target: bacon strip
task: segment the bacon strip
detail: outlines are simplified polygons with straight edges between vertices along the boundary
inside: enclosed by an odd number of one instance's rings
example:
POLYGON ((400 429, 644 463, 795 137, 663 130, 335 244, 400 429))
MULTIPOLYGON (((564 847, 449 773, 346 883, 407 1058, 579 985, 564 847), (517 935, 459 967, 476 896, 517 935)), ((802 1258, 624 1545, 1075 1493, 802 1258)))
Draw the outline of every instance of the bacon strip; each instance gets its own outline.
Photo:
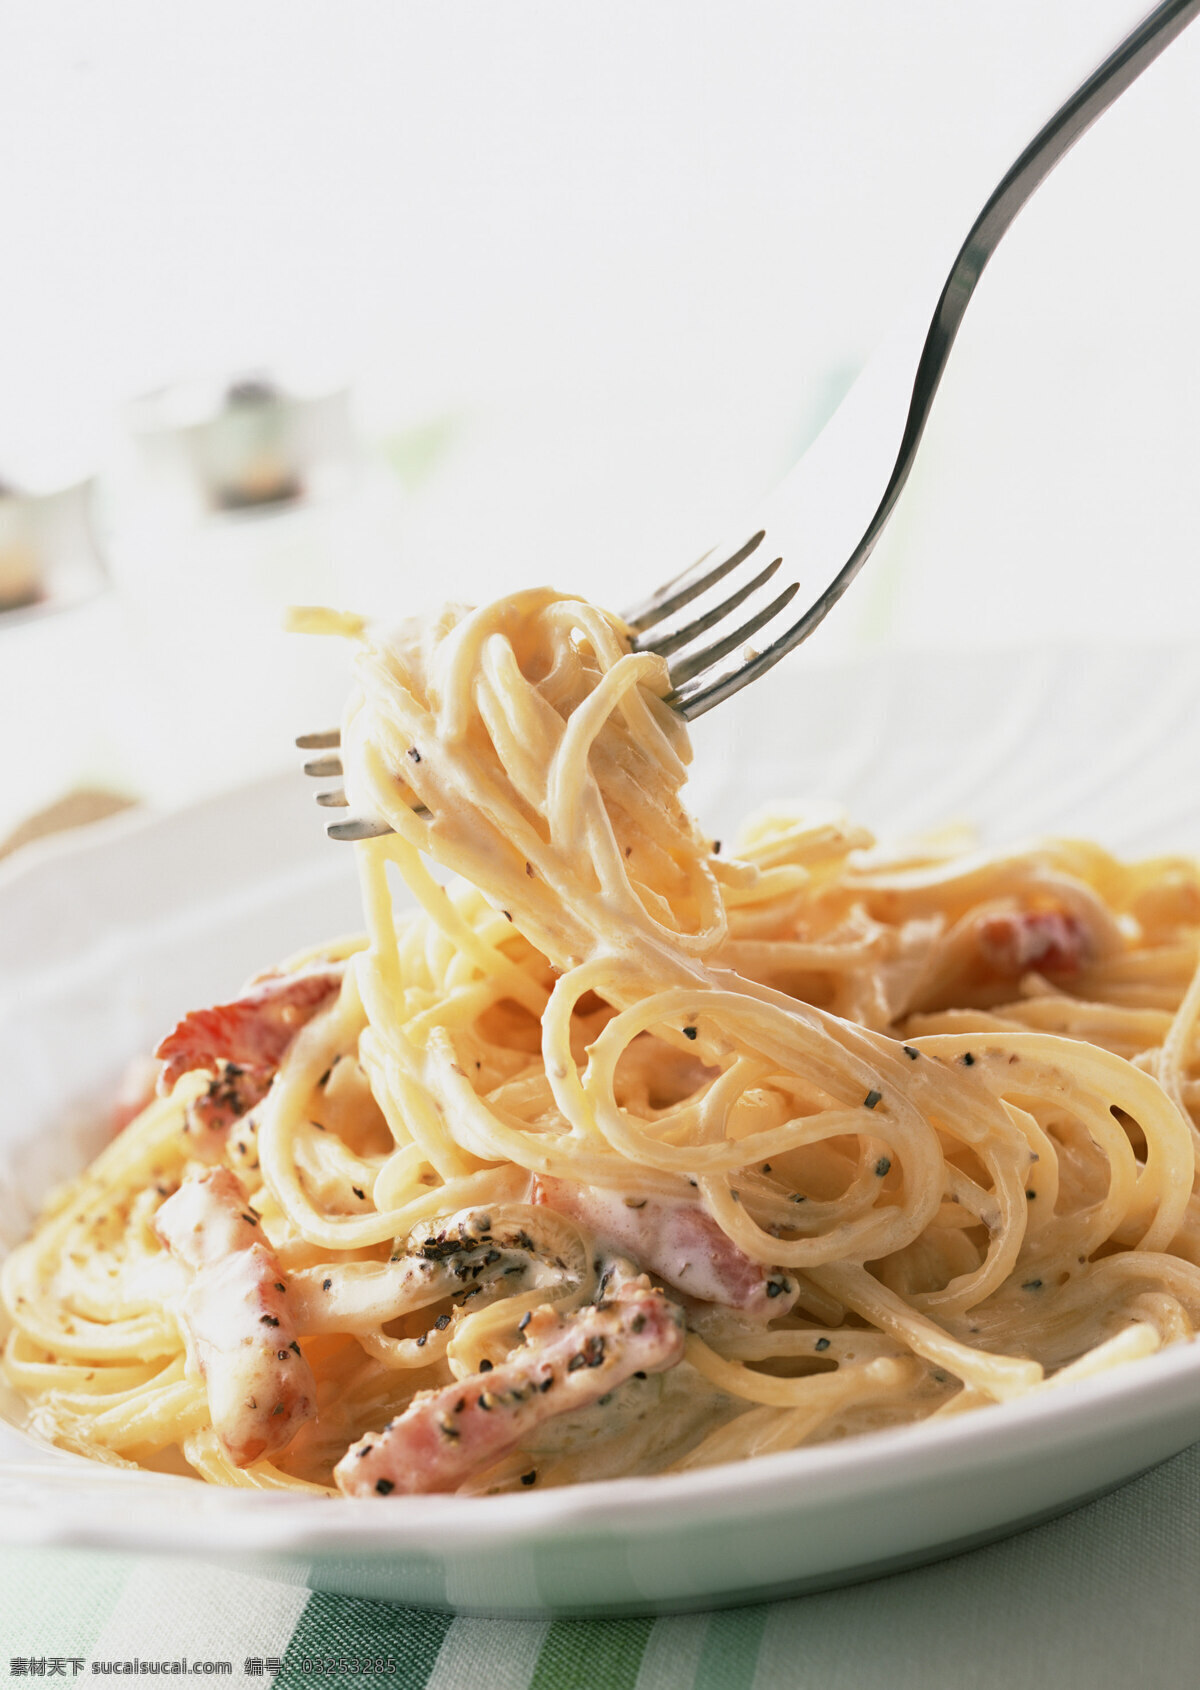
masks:
POLYGON ((516 1447, 540 1425, 558 1414, 581 1409, 607 1395, 637 1372, 662 1372, 677 1364, 684 1354, 683 1312, 643 1277, 624 1283, 611 1299, 564 1316, 547 1306, 536 1311, 526 1328, 527 1349, 516 1351, 502 1366, 418 1397, 379 1434, 369 1434, 350 1448, 334 1470, 339 1489, 351 1496, 448 1492, 516 1447))
POLYGON ((236 1122, 242 1120, 269 1091, 272 1076, 265 1071, 243 1069, 232 1063, 224 1063, 204 1092, 189 1103, 185 1111, 184 1133, 188 1134, 190 1152, 202 1160, 219 1162, 224 1156, 229 1128, 236 1122))
POLYGON ((294 1037, 339 988, 344 971, 341 967, 323 966, 268 978, 252 986, 238 1000, 188 1013, 161 1042, 154 1054, 165 1061, 159 1089, 168 1092, 183 1074, 198 1068, 217 1073, 221 1063, 231 1063, 241 1069, 273 1074, 294 1037))
POLYGON ((179 1306, 179 1317, 206 1384, 213 1429, 235 1465, 241 1467, 283 1449, 303 1422, 314 1414, 315 1380, 300 1351, 287 1301, 287 1286, 274 1253, 263 1241, 234 1176, 222 1167, 186 1181, 158 1210, 153 1226, 160 1240, 193 1274, 179 1306))
POLYGON ((987 967, 997 974, 1017 978, 1032 970, 1047 974, 1077 974, 1090 955, 1090 938, 1082 922, 1077 917, 1060 911, 1042 910, 991 914, 979 923, 977 938, 978 954, 987 967))
POLYGON ((628 1201, 617 1192, 541 1176, 535 1179, 533 1200, 577 1221, 609 1247, 631 1256, 640 1266, 695 1299, 738 1310, 764 1320, 786 1313, 796 1301, 799 1286, 783 1269, 765 1267, 751 1258, 729 1239, 709 1213, 698 1204, 649 1198, 628 1201))

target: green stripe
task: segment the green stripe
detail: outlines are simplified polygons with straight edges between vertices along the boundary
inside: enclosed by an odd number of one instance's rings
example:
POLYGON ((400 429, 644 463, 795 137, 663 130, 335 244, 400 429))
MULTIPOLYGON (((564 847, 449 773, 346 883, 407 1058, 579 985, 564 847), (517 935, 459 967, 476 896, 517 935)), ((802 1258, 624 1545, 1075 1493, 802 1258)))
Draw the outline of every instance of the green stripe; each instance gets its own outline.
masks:
POLYGON ((754 1677, 765 1627, 770 1610, 765 1604, 759 1606, 718 1612, 713 1615, 708 1627, 692 1690, 749 1690, 754 1677))
POLYGON ((274 1678, 275 1690, 313 1690, 313 1666, 305 1673, 304 1658, 322 1663, 319 1682, 327 1690, 361 1690, 365 1682, 384 1683, 391 1690, 423 1690, 454 1616, 446 1613, 413 1610, 323 1593, 313 1593, 306 1604, 288 1646, 283 1668, 274 1678), (323 1664, 327 1659, 348 1657, 391 1658, 393 1669, 380 1675, 349 1671, 324 1672, 323 1664))
MULTIPOLYGON (((4 1653, 0 1666, 7 1675, 12 1657, 48 1656, 88 1658, 137 1563, 134 1557, 72 1550, 28 1548, 0 1550, 0 1632, 4 1653)), ((70 1665, 65 1676, 72 1677, 70 1665)))
POLYGON ((550 1625, 528 1690, 633 1690, 642 1657, 655 1620, 648 1618, 626 1620, 561 1620, 550 1625))

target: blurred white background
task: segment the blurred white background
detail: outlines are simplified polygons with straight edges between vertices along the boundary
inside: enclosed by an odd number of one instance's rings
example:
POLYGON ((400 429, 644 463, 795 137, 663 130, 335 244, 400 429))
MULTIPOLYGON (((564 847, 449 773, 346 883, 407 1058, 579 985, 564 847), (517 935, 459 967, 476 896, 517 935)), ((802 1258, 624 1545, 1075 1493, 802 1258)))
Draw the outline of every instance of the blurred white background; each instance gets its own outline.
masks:
MULTIPOLYGON (((281 604, 316 597, 397 614, 449 596, 475 599, 544 578, 621 606, 688 562, 791 465, 883 332, 929 251, 965 229, 1003 169, 1058 101, 1146 9, 1142 0, 754 0, 289 0, 218 0, 166 6, 147 0, 12 0, 0 10, 0 464, 46 451, 111 462, 120 405, 161 381, 306 357, 346 373, 379 470, 353 501, 310 518, 280 513, 197 539, 125 514, 111 551, 118 594, 87 611, 0 632, 0 708, 30 751, 9 782, 0 825, 82 779, 169 802, 288 761, 287 732, 322 725, 343 683, 339 654, 274 633, 281 604)), ((821 663, 871 644, 926 646, 1200 635, 1200 301, 1200 25, 1195 26, 1099 123, 1040 191, 1001 247, 970 306, 911 486, 869 570, 797 662, 821 663)))

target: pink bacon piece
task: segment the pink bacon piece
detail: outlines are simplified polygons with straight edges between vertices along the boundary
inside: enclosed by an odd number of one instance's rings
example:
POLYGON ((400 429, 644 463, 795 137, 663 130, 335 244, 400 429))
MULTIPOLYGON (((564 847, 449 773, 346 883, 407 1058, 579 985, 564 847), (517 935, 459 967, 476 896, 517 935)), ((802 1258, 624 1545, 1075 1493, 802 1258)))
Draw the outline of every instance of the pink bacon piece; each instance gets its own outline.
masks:
POLYGON ((216 1073, 224 1062, 266 1076, 274 1073, 297 1032, 310 1021, 340 987, 344 971, 341 967, 323 966, 268 978, 254 984, 236 1001, 188 1013, 160 1043, 155 1054, 165 1062, 159 1088, 166 1092, 186 1073, 199 1068, 216 1073))
POLYGON ((539 1426, 560 1413, 579 1410, 603 1398, 634 1375, 663 1372, 683 1359, 685 1336, 682 1310, 642 1278, 626 1281, 610 1299, 565 1316, 547 1306, 536 1311, 524 1329, 528 1348, 514 1353, 502 1366, 417 1398, 379 1434, 369 1434, 350 1448, 334 1470, 342 1493, 353 1496, 447 1492, 514 1449, 539 1426))
POLYGON ((224 1063, 205 1091, 188 1105, 185 1114, 185 1130, 191 1137, 193 1153, 197 1153, 204 1159, 219 1159, 223 1156, 228 1128, 245 1116, 269 1092, 272 1075, 268 1071, 245 1069, 231 1063, 224 1063))
POLYGON ((752 1259, 730 1240, 709 1213, 698 1204, 649 1198, 629 1200, 609 1190, 541 1176, 535 1178, 533 1200, 577 1221, 606 1245, 633 1258, 638 1265, 691 1297, 765 1319, 788 1312, 796 1300, 799 1286, 784 1270, 766 1267, 752 1259))
POLYGON ((281 1450, 313 1412, 316 1399, 314 1377, 301 1353, 287 1305, 287 1286, 274 1253, 262 1240, 234 1175, 222 1167, 186 1181, 159 1209, 153 1225, 163 1245, 191 1271, 191 1281, 180 1303, 179 1317, 205 1381, 213 1428, 235 1466, 242 1467, 281 1450))
POLYGON ((978 953, 986 966, 996 974, 1016 978, 1034 970, 1047 974, 1077 974, 1089 958, 1091 947, 1088 933, 1082 922, 1070 914, 1053 910, 1042 910, 992 914, 980 920, 977 932, 978 953))

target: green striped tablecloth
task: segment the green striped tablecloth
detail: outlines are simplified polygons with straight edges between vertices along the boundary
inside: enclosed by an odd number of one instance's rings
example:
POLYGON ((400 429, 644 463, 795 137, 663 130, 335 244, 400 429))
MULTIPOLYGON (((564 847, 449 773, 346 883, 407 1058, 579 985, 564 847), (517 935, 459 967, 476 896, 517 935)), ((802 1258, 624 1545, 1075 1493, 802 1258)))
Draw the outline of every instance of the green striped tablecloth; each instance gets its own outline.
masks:
POLYGON ((0 1669, 12 1681, 55 1676, 97 1682, 100 1663, 187 1658, 189 1670, 217 1660, 231 1663, 223 1684, 293 1687, 385 1685, 390 1690, 807 1690, 1180 1690, 1200 1684, 1200 1449, 1199 1445, 1134 1483, 1060 1520, 950 1561, 847 1589, 756 1607, 665 1619, 554 1621, 458 1618, 313 1593, 205 1565, 68 1551, 0 1551, 0 1669), (342 1657, 357 1657, 361 1669, 328 1666, 342 1657))

